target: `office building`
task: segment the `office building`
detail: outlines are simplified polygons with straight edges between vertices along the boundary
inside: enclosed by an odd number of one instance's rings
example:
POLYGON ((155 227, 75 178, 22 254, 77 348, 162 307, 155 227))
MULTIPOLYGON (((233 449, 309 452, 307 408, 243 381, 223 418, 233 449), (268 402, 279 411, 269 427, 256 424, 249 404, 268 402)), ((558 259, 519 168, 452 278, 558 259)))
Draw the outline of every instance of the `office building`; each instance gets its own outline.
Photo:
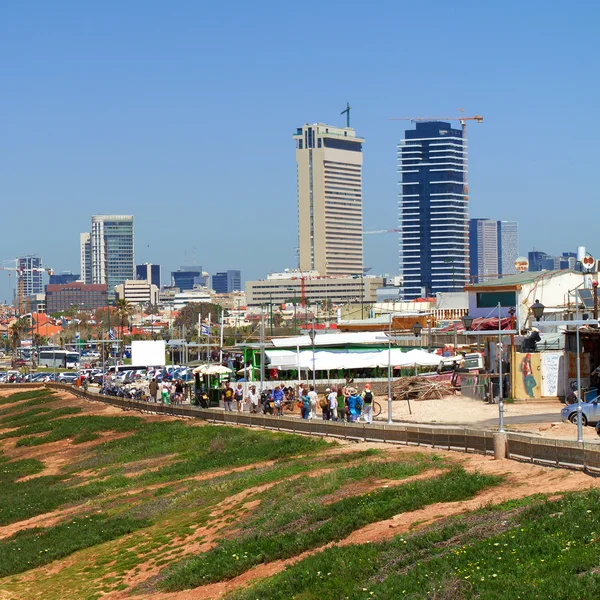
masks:
POLYGON ((212 276, 212 289, 219 294, 225 294, 236 291, 241 291, 241 271, 237 270, 229 270, 225 272, 217 273, 212 276))
POLYGON ((440 292, 461 291, 468 280, 469 269, 468 218, 468 199, 465 186, 467 148, 461 130, 452 128, 448 123, 436 122, 417 122, 414 130, 407 130, 398 147, 399 172, 401 176, 399 200, 400 246, 400 271, 404 279, 403 296, 408 299, 425 296, 430 297, 440 292))
POLYGON ((125 299, 130 305, 146 307, 148 305, 157 305, 159 300, 159 288, 155 285, 145 280, 128 280, 121 284, 115 286, 115 295, 117 299, 125 299))
POLYGON ((90 233, 80 233, 80 277, 82 282, 88 284, 92 284, 92 262, 91 241, 91 237, 90 233))
POLYGON ((497 278, 499 261, 498 252, 499 247, 498 236, 498 222, 490 219, 478 219, 469 219, 470 274, 473 282, 485 281, 488 279, 497 278))
POLYGON ((64 312, 72 309, 81 310, 95 310, 107 306, 108 302, 107 284, 86 284, 82 282, 73 282, 65 284, 48 284, 46 287, 46 308, 48 314, 59 312, 64 312))
POLYGON ((294 137, 296 145, 298 205, 299 267, 302 271, 316 270, 325 275, 363 274, 363 236, 362 185, 362 145, 365 139, 357 137, 353 128, 339 128, 321 124, 312 124, 298 128, 294 137))
POLYGON ((498 257, 498 274, 506 275, 516 273, 515 261, 519 256, 519 247, 518 222, 514 221, 497 221, 498 257))
POLYGON ((335 304, 351 302, 356 303, 374 303, 377 298, 377 289, 385 286, 386 281, 385 277, 369 276, 322 276, 317 272, 286 271, 282 273, 270 273, 266 280, 248 281, 245 286, 247 306, 257 306, 290 302, 297 304, 301 303, 303 289, 305 301, 313 305, 325 300, 335 304))
POLYGON ((42 266, 42 261, 41 257, 35 256, 26 256, 17 259, 17 267, 19 275, 19 293, 22 297, 37 294, 41 294, 44 292, 43 285, 43 274, 44 270, 42 266))
POLYGON ((146 263, 140 265, 136 265, 136 280, 143 280, 147 281, 156 286, 160 289, 161 285, 161 266, 156 264, 146 263))
POLYGON ((63 284, 75 282, 80 280, 80 274, 74 274, 70 272, 63 272, 58 274, 51 274, 49 277, 49 284, 63 284))
POLYGON ((92 215, 91 234, 84 233, 80 235, 81 261, 81 275, 84 283, 91 281, 92 284, 106 284, 108 288, 108 294, 109 300, 114 299, 114 287, 134 278, 134 239, 133 216, 129 215, 92 215))
POLYGON ((172 285, 177 288, 182 292, 192 290, 196 286, 206 287, 208 278, 204 274, 201 266, 181 266, 179 270, 171 272, 172 281, 172 285))
POLYGON ((573 252, 564 252, 559 256, 552 256, 544 252, 533 250, 528 253, 529 271, 534 272, 545 270, 562 270, 569 269, 573 270, 577 268, 577 254, 573 252))

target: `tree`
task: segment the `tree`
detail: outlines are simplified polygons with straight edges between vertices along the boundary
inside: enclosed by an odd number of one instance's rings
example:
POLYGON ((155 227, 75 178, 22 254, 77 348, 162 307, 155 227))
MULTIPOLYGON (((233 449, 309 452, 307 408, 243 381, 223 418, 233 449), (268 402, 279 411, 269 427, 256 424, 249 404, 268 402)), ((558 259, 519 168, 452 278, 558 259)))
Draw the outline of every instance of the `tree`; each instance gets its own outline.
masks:
MULTIPOLYGON (((124 330, 125 324, 129 324, 129 317, 133 314, 134 308, 125 298, 121 298, 116 300, 116 309, 117 315, 120 320, 120 324, 121 338, 125 337, 124 336, 124 330)), ((123 355, 124 348, 124 344, 122 344, 121 349, 121 354, 123 355)))
POLYGON ((16 320, 10 327, 10 335, 11 343, 13 350, 20 346, 20 343, 29 328, 29 322, 27 318, 21 317, 16 320))
POLYGON ((219 305, 210 303, 189 303, 181 309, 174 323, 175 326, 180 328, 185 327, 186 331, 191 331, 198 326, 198 317, 201 315, 203 321, 208 319, 210 313, 210 324, 217 324, 219 321, 222 309, 219 305))

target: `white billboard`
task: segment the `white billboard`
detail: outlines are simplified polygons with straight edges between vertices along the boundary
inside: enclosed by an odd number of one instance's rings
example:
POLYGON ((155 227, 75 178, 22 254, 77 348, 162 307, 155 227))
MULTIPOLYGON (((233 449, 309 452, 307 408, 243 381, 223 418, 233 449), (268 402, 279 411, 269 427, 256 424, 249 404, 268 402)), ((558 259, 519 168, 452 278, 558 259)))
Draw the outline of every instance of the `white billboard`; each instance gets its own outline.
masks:
POLYGON ((166 362, 165 356, 166 354, 166 344, 164 340, 152 341, 131 340, 131 352, 132 356, 131 360, 131 364, 137 366, 165 366, 166 362))

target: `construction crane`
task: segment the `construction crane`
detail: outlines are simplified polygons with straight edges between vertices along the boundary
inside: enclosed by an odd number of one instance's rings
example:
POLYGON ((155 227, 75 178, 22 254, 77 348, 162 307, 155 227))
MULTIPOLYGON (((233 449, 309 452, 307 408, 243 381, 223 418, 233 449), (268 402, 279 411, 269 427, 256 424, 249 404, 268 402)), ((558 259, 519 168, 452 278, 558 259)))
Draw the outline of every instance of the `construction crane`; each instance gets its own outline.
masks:
POLYGON ((459 121, 462 128, 463 145, 465 149, 463 155, 464 187, 463 185, 465 202, 468 203, 468 188, 466 143, 467 141, 467 121, 474 121, 478 123, 482 123, 484 119, 482 115, 476 115, 468 117, 464 117, 464 109, 460 108, 459 111, 463 112, 462 116, 456 117, 402 117, 400 118, 392 117, 391 120, 407 120, 413 122, 455 121, 459 121))
POLYGON ((19 267, 19 259, 12 259, 8 261, 3 261, 3 264, 14 263, 15 266, 0 266, 0 270, 7 271, 12 271, 16 272, 18 278, 17 281, 17 300, 19 304, 24 300, 24 278, 26 274, 37 272, 45 272, 50 275, 54 275, 54 270, 51 268, 43 266, 29 268, 19 267))

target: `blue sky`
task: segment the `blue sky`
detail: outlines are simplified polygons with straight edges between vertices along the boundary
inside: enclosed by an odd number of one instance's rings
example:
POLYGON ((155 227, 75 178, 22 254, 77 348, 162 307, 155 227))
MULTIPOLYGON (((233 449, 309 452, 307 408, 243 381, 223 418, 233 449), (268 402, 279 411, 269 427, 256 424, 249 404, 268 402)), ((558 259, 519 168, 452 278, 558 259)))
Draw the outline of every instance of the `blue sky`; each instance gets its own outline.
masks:
MULTIPOLYGON (((486 122, 469 127, 471 216, 520 221, 522 253, 535 247, 554 254, 584 244, 590 252, 600 254, 597 231, 598 186, 592 177, 597 164, 600 129, 595 111, 600 91, 597 74, 599 5, 593 2, 393 2, 160 2, 145 0, 86 2, 4 2, 0 8, 1 95, 0 180, 1 215, 0 260, 37 252, 54 269, 79 271, 78 233, 89 230, 91 214, 118 213, 135 214, 136 262, 160 262, 165 273, 194 259, 210 272, 239 267, 245 280, 296 265, 297 223, 294 129, 306 122, 344 123, 339 113, 348 101, 353 105, 352 124, 364 138, 364 221, 367 229, 397 227, 396 146, 405 124, 388 120, 393 116, 456 115, 458 107, 484 116, 486 122)), ((374 273, 397 273, 396 235, 367 236, 366 261, 374 273)), ((9 297, 9 277, 0 271, 0 300, 9 297)))

